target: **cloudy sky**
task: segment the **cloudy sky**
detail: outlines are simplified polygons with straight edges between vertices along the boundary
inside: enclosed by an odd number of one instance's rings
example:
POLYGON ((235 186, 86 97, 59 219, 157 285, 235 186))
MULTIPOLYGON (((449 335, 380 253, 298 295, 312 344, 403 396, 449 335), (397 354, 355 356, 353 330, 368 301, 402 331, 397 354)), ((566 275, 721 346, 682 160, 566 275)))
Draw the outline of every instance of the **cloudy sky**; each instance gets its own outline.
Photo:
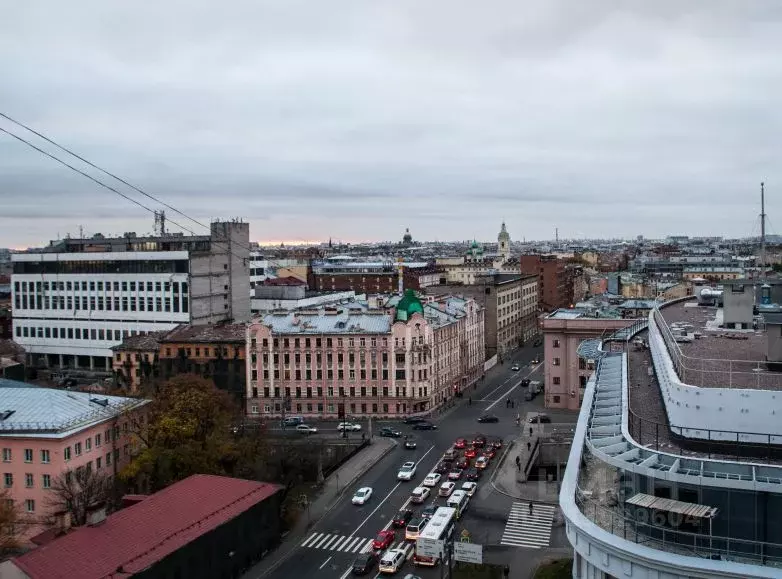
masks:
MULTIPOLYGON (((304 0, 204 2, 198 0, 133 3, 72 1, 11 2, 0 2, 0 112, 19 119, 199 220, 241 216, 250 222, 254 240, 398 239, 408 226, 416 239, 494 239, 504 218, 513 239, 551 239, 557 226, 561 237, 709 234, 740 236, 758 233, 759 181, 767 181, 771 232, 782 233, 779 198, 782 187, 782 3, 777 0, 641 0, 519 0, 480 2, 461 0, 304 0)), ((152 230, 152 216, 0 132, 0 247, 35 245, 66 234, 152 230)), ((0 126, 25 138, 32 137, 0 117, 0 126)))

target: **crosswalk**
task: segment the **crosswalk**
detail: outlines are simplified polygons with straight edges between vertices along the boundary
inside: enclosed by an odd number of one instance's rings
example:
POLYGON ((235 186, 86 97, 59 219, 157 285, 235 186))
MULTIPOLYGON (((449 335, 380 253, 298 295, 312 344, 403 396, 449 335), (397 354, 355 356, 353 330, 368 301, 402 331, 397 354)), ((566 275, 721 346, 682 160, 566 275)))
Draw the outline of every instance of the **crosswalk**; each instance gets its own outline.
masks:
POLYGON ((533 504, 532 513, 530 513, 529 502, 514 502, 510 510, 508 518, 500 544, 502 545, 532 548, 542 548, 549 546, 554 515, 557 507, 551 505, 533 504))
POLYGON ((354 537, 336 534, 320 533, 314 533, 302 542, 301 546, 311 548, 337 552, 354 553, 362 553, 370 551, 372 547, 373 539, 368 539, 361 537, 354 537))

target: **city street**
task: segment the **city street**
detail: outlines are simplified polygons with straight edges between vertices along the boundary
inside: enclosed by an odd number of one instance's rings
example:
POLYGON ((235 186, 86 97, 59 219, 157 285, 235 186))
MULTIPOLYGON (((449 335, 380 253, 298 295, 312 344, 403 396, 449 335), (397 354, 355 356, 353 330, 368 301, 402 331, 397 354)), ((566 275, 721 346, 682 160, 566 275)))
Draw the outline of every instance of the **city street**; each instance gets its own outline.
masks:
MULTIPOLYGON (((413 434, 417 441, 417 450, 405 450, 401 444, 348 489, 343 502, 311 529, 291 556, 268 576, 275 579, 311 576, 341 578, 350 576, 350 567, 357 554, 371 548, 371 541, 379 531, 388 527, 393 515, 408 505, 416 511, 422 509, 409 504, 410 493, 436 465, 444 453, 459 436, 470 437, 479 433, 509 441, 518 436, 519 428, 515 423, 515 415, 541 409, 543 397, 538 395, 533 401, 523 402, 524 388, 517 386, 523 378, 542 381, 542 365, 530 366, 529 362, 537 355, 542 358, 541 348, 523 348, 506 357, 505 363, 492 369, 478 388, 467 392, 457 406, 434 418, 439 428, 433 431, 412 431, 412 427, 398 422, 392 425, 406 434, 413 434), (411 460, 418 461, 417 474, 411 482, 398 481, 396 475, 402 463, 411 460), (366 485, 373 488, 373 496, 365 506, 351 505, 350 498, 355 490, 366 485), (476 418, 484 413, 492 413, 499 417, 499 423, 479 424, 476 418), (515 408, 506 408, 508 398, 515 400, 515 408), (519 371, 510 370, 515 361, 522 365, 519 371)), ((457 529, 467 528, 474 537, 474 542, 499 545, 513 504, 512 499, 493 491, 490 483, 491 471, 499 462, 505 446, 496 457, 479 482, 479 488, 457 529)), ((410 560, 413 548, 408 548, 408 561, 400 573, 412 573, 425 577, 439 577, 440 569, 415 568, 410 560)), ((260 579, 262 572, 246 574, 247 579, 260 579)), ((405 543, 399 530, 393 544, 405 543)), ((377 431, 384 423, 373 423, 373 431, 377 431)), ((366 423, 362 421, 362 431, 366 433, 366 423)))

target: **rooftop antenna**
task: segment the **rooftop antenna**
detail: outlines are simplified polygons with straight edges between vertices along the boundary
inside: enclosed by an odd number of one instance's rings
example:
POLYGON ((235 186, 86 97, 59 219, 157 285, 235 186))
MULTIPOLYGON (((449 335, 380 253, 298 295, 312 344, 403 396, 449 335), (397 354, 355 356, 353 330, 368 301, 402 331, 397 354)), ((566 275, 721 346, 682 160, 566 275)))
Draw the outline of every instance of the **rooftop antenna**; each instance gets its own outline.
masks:
POLYGON ((765 199, 764 182, 761 182, 761 213, 760 215, 761 221, 761 277, 762 281, 766 282, 766 247, 765 224, 766 220, 765 205, 765 199))
POLYGON ((157 236, 165 236, 165 211, 154 211, 154 234, 157 236))
POLYGON ((555 241, 558 245, 558 228, 555 228, 555 241))
POLYGON ((84 239, 83 226, 80 225, 79 228, 79 237, 80 239, 84 239))

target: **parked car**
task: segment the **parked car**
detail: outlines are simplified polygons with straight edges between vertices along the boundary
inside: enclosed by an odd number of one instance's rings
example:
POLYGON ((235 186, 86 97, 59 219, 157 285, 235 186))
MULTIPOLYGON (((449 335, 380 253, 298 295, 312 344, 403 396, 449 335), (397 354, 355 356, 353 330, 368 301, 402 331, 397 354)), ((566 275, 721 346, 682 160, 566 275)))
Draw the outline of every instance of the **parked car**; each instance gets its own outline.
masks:
POLYGON ((359 554, 354 560, 351 568, 353 575, 366 575, 373 571, 377 564, 377 557, 375 553, 371 551, 359 554))
POLYGON ((361 424, 355 423, 341 422, 337 427, 337 431, 359 431, 362 429, 361 424))
POLYGON ((379 432, 379 436, 384 437, 390 437, 397 438, 402 436, 402 432, 389 427, 382 427, 379 432))
POLYGON ((286 427, 294 427, 304 423, 303 417, 299 416, 289 416, 281 421, 281 426, 286 427))
POLYGON ((409 509, 403 509, 398 512, 394 517, 392 521, 392 525, 398 528, 406 526, 408 522, 412 519, 413 515, 413 510, 409 509))
POLYGON ((551 419, 548 415, 544 414, 537 414, 537 415, 530 417, 528 421, 531 424, 536 424, 551 423, 551 419))
POLYGON ((304 434, 314 434, 318 432, 318 430, 316 427, 304 424, 300 424, 295 427, 295 431, 304 434))
POLYGON ((362 487, 356 491, 352 499, 352 503, 355 505, 364 505, 371 497, 373 492, 371 487, 362 487))
POLYGON ((438 427, 433 423, 426 421, 420 421, 413 425, 413 430, 434 430, 438 427))

